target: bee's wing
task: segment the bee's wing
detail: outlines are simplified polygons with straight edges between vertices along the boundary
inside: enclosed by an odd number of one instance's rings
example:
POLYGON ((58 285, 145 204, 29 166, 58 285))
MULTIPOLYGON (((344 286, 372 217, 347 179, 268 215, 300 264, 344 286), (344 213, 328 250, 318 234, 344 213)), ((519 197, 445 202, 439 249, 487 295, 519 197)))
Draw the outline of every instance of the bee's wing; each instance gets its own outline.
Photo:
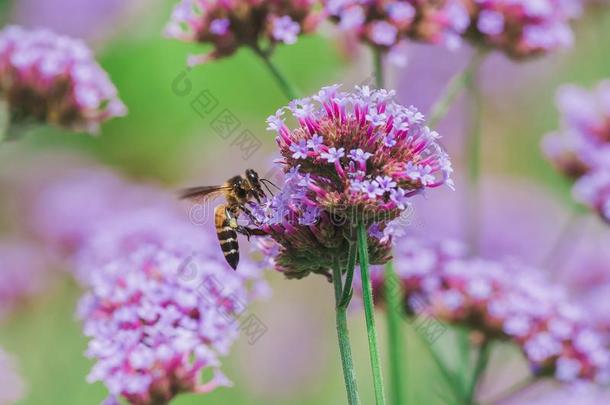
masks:
POLYGON ((197 203, 202 203, 211 199, 218 197, 230 187, 223 185, 219 186, 205 186, 188 188, 181 190, 179 194, 181 199, 187 199, 197 203))

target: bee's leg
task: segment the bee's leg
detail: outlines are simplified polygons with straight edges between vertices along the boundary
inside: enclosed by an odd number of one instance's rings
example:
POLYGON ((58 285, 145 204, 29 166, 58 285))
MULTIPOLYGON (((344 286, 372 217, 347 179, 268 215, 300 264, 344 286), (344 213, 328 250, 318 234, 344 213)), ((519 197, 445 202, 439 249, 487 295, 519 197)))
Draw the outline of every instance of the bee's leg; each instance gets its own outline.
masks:
POLYGON ((265 236, 268 234, 264 231, 259 229, 246 227, 244 226, 239 225, 234 229, 239 233, 245 235, 249 241, 251 236, 265 236))
POLYGON ((259 223, 259 221, 257 220, 252 212, 246 205, 243 204, 239 206, 241 210, 253 223, 258 225, 259 223))

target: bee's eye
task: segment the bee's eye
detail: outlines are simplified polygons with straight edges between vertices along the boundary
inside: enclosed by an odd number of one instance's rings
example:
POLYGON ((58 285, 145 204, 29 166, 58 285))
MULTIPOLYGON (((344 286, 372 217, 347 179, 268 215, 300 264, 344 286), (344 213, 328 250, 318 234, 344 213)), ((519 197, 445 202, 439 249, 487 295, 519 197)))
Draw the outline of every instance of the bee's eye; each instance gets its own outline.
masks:
POLYGON ((247 176, 249 180, 254 181, 258 181, 258 177, 257 173, 253 170, 248 170, 247 172, 247 176))

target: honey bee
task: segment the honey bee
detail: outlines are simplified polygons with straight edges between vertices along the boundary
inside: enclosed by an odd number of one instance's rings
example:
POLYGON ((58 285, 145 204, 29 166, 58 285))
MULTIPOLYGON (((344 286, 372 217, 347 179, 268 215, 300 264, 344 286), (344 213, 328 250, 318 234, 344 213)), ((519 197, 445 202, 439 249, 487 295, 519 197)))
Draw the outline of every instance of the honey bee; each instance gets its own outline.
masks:
POLYGON ((272 193, 268 185, 277 186, 267 179, 260 178, 257 172, 252 169, 247 169, 244 176, 239 175, 231 177, 224 184, 217 186, 207 186, 188 188, 181 191, 180 195, 181 199, 188 199, 200 203, 207 201, 220 196, 224 196, 226 202, 215 207, 214 218, 216 231, 221 249, 228 264, 235 270, 239 262, 239 247, 237 237, 238 232, 244 235, 249 239, 251 235, 266 235, 261 229, 249 228, 238 224, 237 219, 242 212, 254 223, 258 223, 250 210, 245 204, 253 200, 259 203, 267 196, 262 186, 271 194, 272 193))

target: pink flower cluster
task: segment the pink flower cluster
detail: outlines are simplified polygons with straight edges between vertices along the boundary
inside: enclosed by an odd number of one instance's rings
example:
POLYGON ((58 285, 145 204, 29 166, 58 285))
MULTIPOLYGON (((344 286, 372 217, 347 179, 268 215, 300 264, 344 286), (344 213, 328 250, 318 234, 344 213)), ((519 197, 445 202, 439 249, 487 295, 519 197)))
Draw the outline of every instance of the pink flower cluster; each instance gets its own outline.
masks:
POLYGON ((450 160, 438 142, 440 135, 425 125, 425 118, 414 106, 406 107, 394 102, 395 92, 382 89, 378 90, 367 87, 357 87, 351 92, 340 91, 338 85, 324 87, 316 96, 293 101, 268 119, 269 129, 277 133, 276 141, 279 147, 285 171, 295 170, 303 175, 308 184, 300 182, 308 191, 315 206, 336 213, 340 210, 348 217, 356 211, 367 214, 387 213, 392 219, 408 206, 410 197, 430 188, 453 184, 451 178, 452 169, 450 160), (298 124, 295 129, 290 129, 282 117, 285 112, 289 112, 298 124))
POLYGON ((126 108, 118 97, 116 89, 103 69, 97 64, 92 53, 83 42, 53 33, 43 29, 29 31, 17 26, 9 26, 0 31, 0 94, 7 104, 12 124, 44 123, 72 130, 96 132, 102 122, 110 118, 126 115, 126 108))
MULTIPOLYGON (((465 248, 453 242, 429 243, 411 239, 399 241, 396 247, 396 271, 406 291, 407 308, 430 315, 449 323, 464 326, 483 335, 487 339, 509 340, 520 346, 536 375, 554 375, 559 381, 570 382, 579 380, 606 381, 610 376, 610 356, 603 333, 590 323, 584 310, 570 301, 564 289, 549 282, 542 272, 510 262, 496 262, 479 259, 464 259, 465 248), (418 305, 413 306, 414 302, 426 304, 422 307, 418 305)), ((381 277, 377 274, 377 286, 381 277)))
POLYGON ((248 304, 265 292, 260 270, 242 259, 239 272, 232 271, 224 259, 210 220, 208 226, 200 228, 190 223, 187 215, 178 204, 174 196, 151 187, 136 186, 107 172, 90 169, 78 171, 72 175, 48 185, 41 195, 33 230, 40 229, 40 235, 54 246, 61 247, 70 257, 79 280, 88 290, 79 304, 79 316, 84 324, 84 332, 90 339, 86 354, 96 362, 88 378, 89 382, 102 381, 111 393, 106 404, 118 404, 121 396, 133 405, 149 405, 165 403, 182 392, 207 392, 217 387, 231 384, 220 372, 220 360, 238 337, 243 316, 248 304), (214 377, 202 384, 202 374, 210 370, 214 377))
MULTIPOLYGON (((133 405, 165 403, 182 392, 208 392, 216 387, 231 385, 220 371, 220 357, 226 355, 239 333, 239 318, 249 300, 243 277, 239 273, 228 271, 221 257, 208 253, 204 249, 192 250, 192 243, 181 244, 163 240, 137 243, 115 259, 99 263, 98 267, 89 271, 92 290, 83 297, 80 303, 79 315, 83 319, 85 334, 91 338, 86 355, 97 360, 88 378, 88 382, 103 381, 113 397, 123 396, 133 405), (212 369, 214 373, 212 380, 203 384, 200 382, 202 370, 212 369)), ((201 232, 182 233, 184 238, 214 246, 213 235, 202 238, 201 232)))
POLYGON ((298 36, 312 31, 317 25, 319 18, 314 11, 315 0, 307 0, 288 1, 280 0, 264 1, 258 0, 181 0, 174 10, 165 31, 167 36, 187 42, 210 43, 215 49, 209 54, 190 56, 188 65, 194 65, 231 55, 242 46, 258 49, 261 41, 267 41, 273 46, 280 43, 293 44, 297 41, 298 36))
POLYGON ((570 46, 573 41, 573 34, 569 24, 570 20, 578 16, 581 10, 580 0, 464 0, 471 13, 472 23, 467 35, 474 42, 487 46, 500 49, 510 56, 518 59, 543 54, 556 49, 570 46))
POLYGON ((562 87, 558 93, 558 106, 563 118, 563 127, 561 131, 550 134, 545 137, 543 143, 543 149, 546 155, 563 174, 577 181, 573 190, 575 198, 580 202, 587 205, 600 214, 603 219, 610 222, 610 82, 603 81, 591 92, 575 86, 570 85, 562 87))
POLYGON ((413 107, 404 107, 394 101, 394 92, 360 87, 351 92, 342 92, 336 85, 323 88, 318 94, 310 98, 295 100, 268 119, 269 129, 277 132, 276 139, 282 158, 280 162, 286 175, 282 191, 257 210, 258 222, 281 246, 277 262, 280 267, 294 273, 293 277, 301 277, 311 272, 326 273, 333 262, 333 258, 345 259, 354 226, 361 220, 371 231, 371 251, 372 263, 384 263, 389 256, 389 241, 392 237, 380 238, 388 229, 388 225, 409 206, 411 197, 428 189, 451 184, 452 167, 448 157, 438 143, 439 135, 424 125, 424 116, 413 107), (282 118, 285 112, 290 112, 298 125, 291 130, 282 118))
POLYGON ((461 0, 443 0, 439 1, 421 0, 401 0, 379 1, 347 0, 324 0, 324 6, 327 13, 339 26, 342 30, 355 33, 363 41, 375 47, 385 50, 396 50, 398 45, 409 39, 436 44, 443 44, 451 48, 455 48, 461 43, 461 36, 466 30, 470 23, 468 12, 461 0))

